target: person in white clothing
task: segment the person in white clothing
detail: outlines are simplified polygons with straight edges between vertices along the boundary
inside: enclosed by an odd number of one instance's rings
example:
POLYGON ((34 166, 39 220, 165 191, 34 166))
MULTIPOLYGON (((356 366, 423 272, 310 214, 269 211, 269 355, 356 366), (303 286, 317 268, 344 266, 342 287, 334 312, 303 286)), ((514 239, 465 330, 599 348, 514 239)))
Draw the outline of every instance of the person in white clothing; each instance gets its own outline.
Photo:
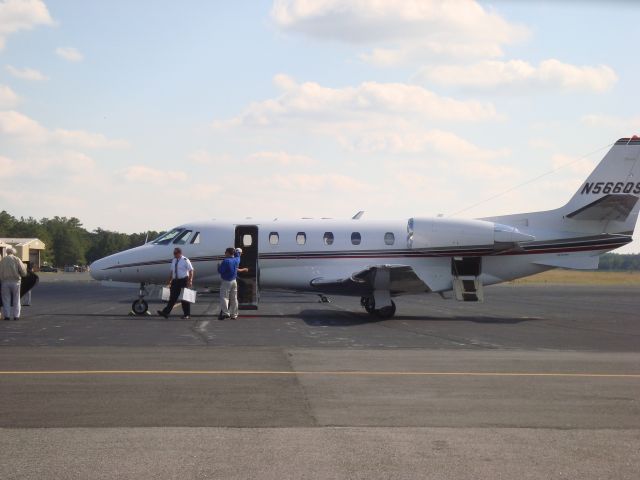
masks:
POLYGON ((1 285, 0 292, 2 300, 3 315, 5 320, 19 320, 21 312, 20 295, 21 279, 27 275, 27 271, 25 266, 21 260, 15 256, 15 250, 10 246, 6 251, 7 255, 0 261, 0 281, 1 285))
MULTIPOLYGON (((174 250, 174 258, 171 264, 171 271, 169 279, 170 293, 169 301, 165 308, 157 311, 158 315, 168 318, 170 313, 178 299, 183 288, 191 288, 193 284, 194 269, 189 259, 182 255, 182 251, 178 246, 174 250)), ((184 301, 181 302, 183 313, 182 319, 190 319, 190 311, 191 303, 184 301)))

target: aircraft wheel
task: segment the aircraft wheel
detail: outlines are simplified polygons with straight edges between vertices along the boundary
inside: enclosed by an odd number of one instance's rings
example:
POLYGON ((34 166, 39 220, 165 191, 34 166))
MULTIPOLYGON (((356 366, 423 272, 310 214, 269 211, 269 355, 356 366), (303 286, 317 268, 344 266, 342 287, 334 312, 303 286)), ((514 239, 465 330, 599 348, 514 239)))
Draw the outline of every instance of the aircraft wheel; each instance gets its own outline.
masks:
POLYGON ((362 297, 361 300, 361 304, 367 313, 372 314, 372 316, 375 312, 375 306, 374 299, 370 297, 362 297))
POLYGON ((385 319, 389 319, 393 317, 395 315, 396 311, 396 306, 394 302, 392 301, 390 306, 387 306, 380 309, 375 310, 375 314, 378 318, 385 319))
POLYGON ((136 299, 132 304, 132 311, 137 315, 142 316, 140 315, 145 315, 148 311, 148 304, 145 300, 141 299, 136 299))

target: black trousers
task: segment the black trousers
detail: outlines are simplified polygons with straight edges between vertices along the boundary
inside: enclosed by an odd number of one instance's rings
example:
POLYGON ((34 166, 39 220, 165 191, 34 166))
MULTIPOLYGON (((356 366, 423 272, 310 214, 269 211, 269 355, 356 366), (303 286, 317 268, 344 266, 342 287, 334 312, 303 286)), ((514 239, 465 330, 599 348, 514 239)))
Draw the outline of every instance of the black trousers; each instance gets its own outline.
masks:
MULTIPOLYGON (((163 309, 164 315, 169 315, 175 305, 180 294, 182 289, 187 287, 188 277, 181 279, 176 279, 172 280, 170 287, 170 296, 167 306, 163 309)), ((184 315, 190 315, 190 310, 191 304, 188 302, 182 301, 181 304, 184 315)))

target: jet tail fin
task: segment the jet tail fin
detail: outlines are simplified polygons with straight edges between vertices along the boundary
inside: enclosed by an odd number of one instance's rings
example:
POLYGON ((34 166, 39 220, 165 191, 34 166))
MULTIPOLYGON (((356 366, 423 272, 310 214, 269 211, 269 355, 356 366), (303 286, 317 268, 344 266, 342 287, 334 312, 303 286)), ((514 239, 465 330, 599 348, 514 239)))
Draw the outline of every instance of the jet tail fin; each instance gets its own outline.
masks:
POLYGON ((608 233, 628 233, 634 230, 640 208, 638 201, 640 194, 640 137, 618 139, 584 183, 565 206, 560 209, 564 219, 590 221, 604 226, 604 231, 608 233))
POLYGON ((590 175, 566 205, 557 209, 539 212, 533 212, 491 217, 482 219, 517 227, 523 232, 534 231, 556 232, 555 236, 570 237, 596 235, 611 235, 627 238, 627 243, 631 240, 640 212, 640 137, 634 136, 617 140, 590 175))

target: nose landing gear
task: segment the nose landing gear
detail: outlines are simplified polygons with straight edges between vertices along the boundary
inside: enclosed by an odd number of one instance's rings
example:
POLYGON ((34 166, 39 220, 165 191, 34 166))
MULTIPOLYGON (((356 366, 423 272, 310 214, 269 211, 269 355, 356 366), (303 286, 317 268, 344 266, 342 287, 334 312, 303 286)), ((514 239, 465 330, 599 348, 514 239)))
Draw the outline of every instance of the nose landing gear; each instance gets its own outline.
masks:
POLYGON ((139 298, 132 303, 130 315, 141 316, 146 315, 150 315, 148 308, 148 303, 143 299, 148 293, 145 283, 141 283, 139 290, 139 298))

